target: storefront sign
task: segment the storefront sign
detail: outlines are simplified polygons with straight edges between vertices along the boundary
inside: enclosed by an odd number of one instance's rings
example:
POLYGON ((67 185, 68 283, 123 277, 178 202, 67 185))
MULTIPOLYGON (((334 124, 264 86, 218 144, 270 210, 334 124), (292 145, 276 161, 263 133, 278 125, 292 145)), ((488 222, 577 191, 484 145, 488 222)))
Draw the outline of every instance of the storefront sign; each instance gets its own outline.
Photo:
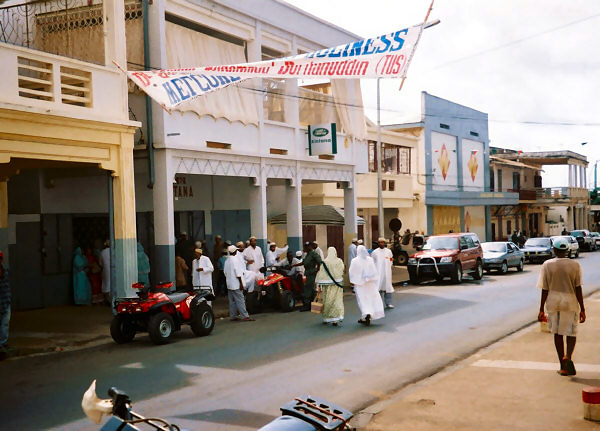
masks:
POLYGON ((185 198, 189 197, 190 198, 194 197, 194 194, 192 186, 186 184, 186 177, 182 176, 175 176, 175 184, 173 184, 173 195, 176 200, 180 198, 185 198))
POLYGON ((309 146, 309 155, 313 156, 318 155, 330 155, 337 154, 337 146, 336 123, 330 123, 328 124, 323 124, 308 126, 309 146))
POLYGON ((169 110, 186 101, 250 78, 299 78, 312 79, 316 78, 335 79, 377 78, 384 77, 392 78, 405 77, 413 53, 423 28, 422 24, 377 37, 365 39, 334 47, 286 58, 250 63, 232 65, 197 67, 149 71, 127 71, 128 77, 153 99, 166 109, 169 110))

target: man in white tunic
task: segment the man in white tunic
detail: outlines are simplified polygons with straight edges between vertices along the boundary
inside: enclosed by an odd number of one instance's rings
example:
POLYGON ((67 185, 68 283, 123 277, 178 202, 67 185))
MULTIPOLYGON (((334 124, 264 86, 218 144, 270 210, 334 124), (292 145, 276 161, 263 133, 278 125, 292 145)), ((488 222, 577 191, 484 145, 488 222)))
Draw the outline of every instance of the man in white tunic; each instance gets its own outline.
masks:
POLYGON ((357 257, 352 260, 349 270, 349 278, 354 287, 358 304, 361 314, 361 319, 357 322, 369 327, 371 321, 385 317, 383 303, 378 292, 379 276, 373 260, 368 254, 367 249, 363 246, 357 246, 357 257))
POLYGON ((269 244, 269 249, 266 254, 266 267, 274 267, 283 266, 287 252, 288 246, 281 248, 277 247, 276 243, 273 242, 269 244))
POLYGON ((371 254, 379 274, 379 291, 385 304, 385 308, 393 310, 394 306, 392 303, 392 295, 394 291, 392 284, 392 271, 393 253, 387 246, 387 242, 385 238, 378 238, 378 248, 374 250, 371 254))
POLYGON ((212 263, 208 257, 203 255, 202 249, 198 248, 195 251, 195 258, 192 262, 192 285, 194 289, 209 290, 212 292, 212 274, 214 270, 212 263))
POLYGON ((107 240, 104 244, 105 248, 101 251, 100 256, 100 265, 102 268, 102 288, 101 288, 104 299, 108 304, 112 304, 111 283, 111 279, 110 275, 111 271, 110 264, 110 242, 107 240))
POLYGON ((324 254, 322 250, 319 246, 317 242, 318 241, 313 241, 313 249, 318 253, 321 258, 321 260, 324 260, 325 258, 324 254))
POLYGON ((243 262, 237 255, 238 251, 234 245, 228 247, 228 256, 225 263, 224 268, 228 292, 230 317, 231 321, 239 320, 248 321, 253 321, 254 319, 250 317, 246 309, 243 291, 244 286, 243 279, 243 274, 245 270, 243 262))
POLYGON ((241 240, 236 243, 237 251, 236 257, 240 260, 243 271, 243 275, 242 277, 244 286, 247 292, 250 293, 255 291, 256 279, 257 281, 259 275, 263 276, 262 272, 256 273, 248 269, 247 268, 247 261, 243 254, 245 250, 244 248, 244 244, 241 240))
POLYGON ((357 255, 357 250, 358 240, 357 238, 353 238, 351 243, 348 248, 348 258, 347 263, 351 262, 357 255))
POLYGON ((250 237, 250 246, 243 251, 243 255, 246 261, 247 266, 248 270, 252 271, 258 274, 260 270, 264 265, 265 263, 263 255, 261 248, 257 246, 257 241, 255 237, 250 237))

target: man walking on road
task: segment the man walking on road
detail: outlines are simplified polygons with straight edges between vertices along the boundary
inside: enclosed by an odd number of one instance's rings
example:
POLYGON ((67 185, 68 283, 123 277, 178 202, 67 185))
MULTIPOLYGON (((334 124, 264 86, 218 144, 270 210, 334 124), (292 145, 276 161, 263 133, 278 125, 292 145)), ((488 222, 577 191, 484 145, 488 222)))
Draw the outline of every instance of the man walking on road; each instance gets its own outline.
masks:
POLYGON ((379 279, 378 288, 387 309, 393 309, 392 299, 394 291, 392 283, 392 273, 393 253, 387 246, 387 242, 385 238, 378 238, 378 248, 371 253, 371 256, 379 273, 379 279))
POLYGON ((250 317, 246 309, 243 293, 244 286, 243 279, 245 268, 244 262, 235 255, 239 252, 236 247, 232 245, 228 248, 229 255, 224 266, 224 271, 226 278, 228 292, 230 316, 231 321, 241 320, 244 321, 254 321, 254 319, 250 317))
POLYGON ((572 359, 572 355, 575 347, 578 323, 584 323, 586 318, 582 292, 582 273, 580 264, 566 257, 569 250, 569 244, 565 238, 559 238, 554 241, 553 246, 557 257, 544 263, 539 274, 538 287, 542 289, 540 309, 538 316, 539 321, 544 320, 544 306, 548 313, 548 321, 551 331, 554 335, 554 342, 560 365, 559 375, 567 376, 575 375, 576 371, 572 359), (563 336, 566 336, 567 351, 565 356, 563 336))
POLYGON ((306 282, 305 280, 303 291, 303 306, 299 311, 310 311, 311 303, 314 297, 315 291, 315 278, 320 268, 322 261, 320 256, 315 249, 314 244, 307 242, 305 245, 306 256, 303 261, 305 270, 306 282))

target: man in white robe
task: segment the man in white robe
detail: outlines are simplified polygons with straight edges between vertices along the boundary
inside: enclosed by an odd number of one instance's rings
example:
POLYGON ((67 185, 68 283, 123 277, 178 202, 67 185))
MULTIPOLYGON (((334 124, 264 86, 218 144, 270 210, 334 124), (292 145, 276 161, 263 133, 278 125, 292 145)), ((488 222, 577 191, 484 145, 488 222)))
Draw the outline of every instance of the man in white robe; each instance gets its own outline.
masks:
POLYGON ((281 248, 277 247, 276 243, 269 243, 269 249, 266 254, 266 267, 276 267, 283 266, 286 259, 287 249, 288 251, 288 246, 281 248))
POLYGON ((262 272, 256 273, 248 269, 247 268, 247 261, 243 254, 245 250, 244 247, 244 242, 240 241, 236 243, 237 250, 236 257, 240 262, 240 264, 243 269, 243 273, 242 277, 244 286, 247 292, 250 293, 255 291, 256 283, 258 275, 263 276, 262 272))
POLYGON ((203 256, 202 249, 198 248, 195 251, 195 258, 192 262, 192 285, 194 289, 213 290, 212 281, 212 274, 214 270, 213 264, 207 256, 203 256))
POLYGON ((392 300, 394 289, 392 285, 392 271, 393 253, 387 246, 387 242, 385 238, 378 238, 378 248, 374 250, 371 254, 379 274, 379 291, 385 304, 385 308, 389 309, 393 309, 394 307, 392 300))
POLYGON ((357 257, 352 260, 349 270, 349 278, 354 287, 358 304, 361 314, 361 319, 357 322, 369 327, 371 321, 385 317, 383 302, 378 291, 379 277, 377 269, 373 260, 368 254, 367 249, 362 245, 357 247, 357 257))
POLYGON ((110 242, 107 240, 104 244, 105 248, 101 251, 100 256, 100 265, 102 268, 102 286, 101 290, 105 300, 108 304, 112 304, 111 284, 111 280, 110 273, 111 275, 110 260, 110 242))
POLYGON ((357 255, 357 250, 358 240, 357 238, 353 238, 351 243, 348 248, 348 258, 347 263, 351 262, 357 255))
POLYGON ((243 274, 246 269, 243 262, 237 255, 238 251, 234 245, 228 247, 228 256, 224 265, 224 270, 228 292, 230 317, 232 321, 238 320, 249 321, 253 321, 254 319, 250 317, 246 309, 244 296, 243 293, 244 286, 243 279, 243 274))
POLYGON ((320 255, 321 259, 322 260, 326 259, 325 258, 324 254, 322 250, 319 246, 317 242, 315 241, 313 241, 313 249, 320 255))

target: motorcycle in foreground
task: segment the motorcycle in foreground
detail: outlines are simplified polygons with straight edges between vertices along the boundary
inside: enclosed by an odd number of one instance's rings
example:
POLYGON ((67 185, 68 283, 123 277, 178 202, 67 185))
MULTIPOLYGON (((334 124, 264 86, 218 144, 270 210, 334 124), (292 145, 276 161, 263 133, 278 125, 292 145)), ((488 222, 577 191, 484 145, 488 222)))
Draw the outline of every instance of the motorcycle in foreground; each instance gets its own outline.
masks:
MULTIPOLYGON (((282 415, 261 428, 257 431, 338 431, 351 430, 347 422, 354 416, 351 412, 317 397, 309 396, 302 396, 294 399, 280 408, 282 415)), ((152 429, 162 431, 184 431, 178 426, 160 418, 147 418, 133 411, 131 399, 126 393, 114 387, 108 390, 109 399, 99 399, 96 394, 96 379, 84 394, 82 401, 82 408, 87 417, 99 425, 103 415, 112 415, 99 431, 140 431, 144 429, 152 429), (143 425, 146 428, 138 428, 143 425)))

